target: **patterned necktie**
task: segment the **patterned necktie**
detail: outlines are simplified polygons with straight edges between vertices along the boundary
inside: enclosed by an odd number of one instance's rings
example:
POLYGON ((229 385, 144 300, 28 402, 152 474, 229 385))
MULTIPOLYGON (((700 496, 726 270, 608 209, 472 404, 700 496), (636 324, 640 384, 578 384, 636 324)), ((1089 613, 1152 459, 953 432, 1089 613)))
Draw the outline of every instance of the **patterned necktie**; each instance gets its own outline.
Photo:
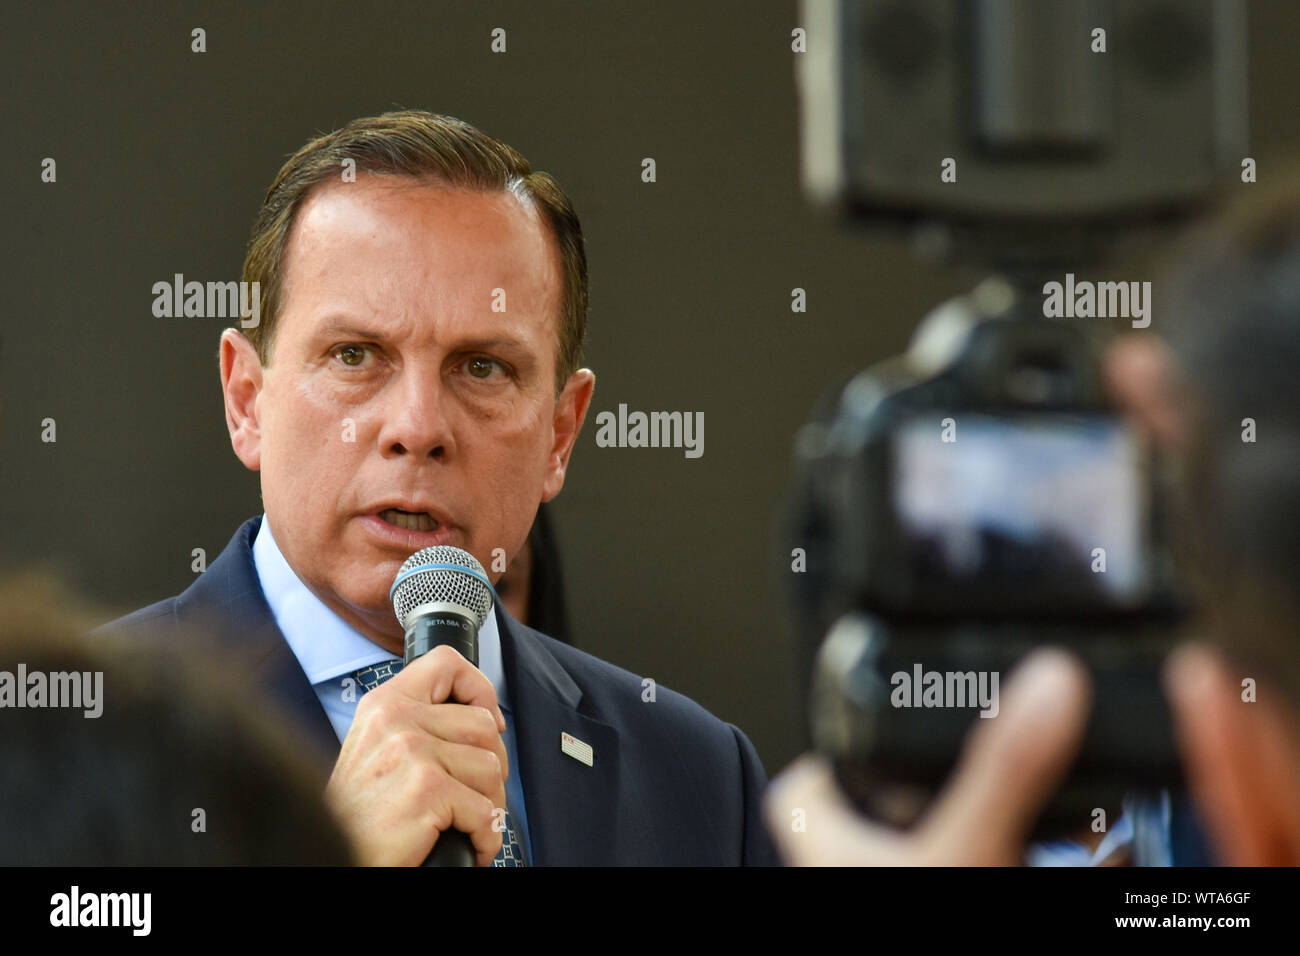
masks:
MULTIPOLYGON (((504 812, 504 828, 502 834, 502 847, 492 862, 493 867, 517 867, 526 866, 521 845, 508 808, 504 812)), ((352 675, 360 687, 363 694, 375 688, 401 671, 405 664, 401 659, 381 662, 357 671, 352 675)))

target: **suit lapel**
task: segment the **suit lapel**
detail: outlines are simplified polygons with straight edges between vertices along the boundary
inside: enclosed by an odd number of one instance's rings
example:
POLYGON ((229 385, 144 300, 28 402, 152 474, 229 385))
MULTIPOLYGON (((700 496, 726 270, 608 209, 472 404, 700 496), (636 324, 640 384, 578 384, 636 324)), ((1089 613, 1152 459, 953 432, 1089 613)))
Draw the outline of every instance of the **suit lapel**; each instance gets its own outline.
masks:
POLYGON ((269 699, 294 722, 293 737, 310 760, 315 760, 328 773, 339 753, 340 743, 315 691, 276 624, 256 575, 251 546, 261 518, 253 518, 242 525, 225 549, 193 585, 177 598, 177 618, 220 640, 223 666, 236 666, 260 696, 269 699))
POLYGON ((498 607, 496 611, 502 643, 502 655, 514 717, 520 776, 523 789, 535 865, 602 865, 617 858, 616 810, 619 790, 619 735, 615 728, 577 711, 583 693, 534 632, 520 624, 498 607), (592 767, 561 751, 561 735, 566 733, 592 747, 592 767))

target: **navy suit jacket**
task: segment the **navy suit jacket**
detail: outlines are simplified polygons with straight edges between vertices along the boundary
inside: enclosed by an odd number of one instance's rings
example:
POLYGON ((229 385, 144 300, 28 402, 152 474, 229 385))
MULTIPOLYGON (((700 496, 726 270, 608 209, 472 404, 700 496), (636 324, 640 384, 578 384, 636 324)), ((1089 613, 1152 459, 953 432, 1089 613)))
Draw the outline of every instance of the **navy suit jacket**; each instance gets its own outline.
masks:
MULTIPOLYGON (((779 862, 761 819, 760 794, 767 780, 759 758, 745 734, 679 693, 656 686, 654 702, 643 700, 641 678, 522 625, 499 608, 496 612, 507 684, 511 695, 519 766, 535 865, 765 865, 779 862), (560 751, 563 732, 592 746, 595 759, 590 767, 560 751)), ((222 553, 192 585, 181 593, 105 625, 103 630, 159 638, 202 634, 215 641, 224 659, 247 669, 247 679, 291 724, 291 731, 326 774, 341 747, 317 695, 275 622, 257 578, 251 547, 260 517, 243 524, 222 553)))

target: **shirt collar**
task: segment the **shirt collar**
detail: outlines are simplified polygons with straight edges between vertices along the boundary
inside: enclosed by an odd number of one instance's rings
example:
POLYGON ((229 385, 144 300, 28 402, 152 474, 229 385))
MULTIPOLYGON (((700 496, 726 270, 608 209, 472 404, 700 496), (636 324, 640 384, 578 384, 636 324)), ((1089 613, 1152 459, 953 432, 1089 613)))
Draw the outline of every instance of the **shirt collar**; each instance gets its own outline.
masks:
MULTIPOLYGON (((267 518, 263 516, 252 547, 255 570, 274 619, 311 684, 315 685, 333 680, 367 666, 398 658, 357 631, 330 609, 305 586, 284 557, 277 544, 267 518)), ((479 668, 492 682, 501 707, 508 708, 499 633, 494 608, 478 635, 479 668)))

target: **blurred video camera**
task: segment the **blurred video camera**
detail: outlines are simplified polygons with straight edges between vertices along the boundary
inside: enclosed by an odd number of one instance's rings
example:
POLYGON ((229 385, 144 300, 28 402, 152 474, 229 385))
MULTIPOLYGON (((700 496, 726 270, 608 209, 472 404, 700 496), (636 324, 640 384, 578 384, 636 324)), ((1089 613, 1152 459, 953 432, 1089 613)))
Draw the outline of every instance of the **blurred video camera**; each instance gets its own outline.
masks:
POLYGON ((1134 238, 1153 238, 1191 214, 1243 156, 1245 104, 1244 10, 1235 2, 969 0, 923 2, 808 0, 802 5, 809 49, 799 60, 804 184, 811 198, 850 221, 901 226, 929 253, 976 262, 993 272, 970 293, 939 306, 920 324, 906 354, 872 366, 831 391, 795 441, 797 479, 794 544, 806 550, 806 571, 794 575, 796 618, 804 632, 813 746, 832 757, 845 792, 866 814, 887 818, 878 796, 902 790, 931 794, 950 775, 971 725, 997 713, 1000 680, 1028 650, 1047 643, 1075 651, 1092 671, 1095 698, 1087 735, 1068 779, 1039 821, 1038 836, 1084 830, 1095 808, 1117 808, 1125 794, 1181 787, 1181 772, 1158 674, 1184 615, 1166 465, 1108 402, 1099 368, 1108 320, 1045 317, 1043 283, 1092 266, 1134 238))

